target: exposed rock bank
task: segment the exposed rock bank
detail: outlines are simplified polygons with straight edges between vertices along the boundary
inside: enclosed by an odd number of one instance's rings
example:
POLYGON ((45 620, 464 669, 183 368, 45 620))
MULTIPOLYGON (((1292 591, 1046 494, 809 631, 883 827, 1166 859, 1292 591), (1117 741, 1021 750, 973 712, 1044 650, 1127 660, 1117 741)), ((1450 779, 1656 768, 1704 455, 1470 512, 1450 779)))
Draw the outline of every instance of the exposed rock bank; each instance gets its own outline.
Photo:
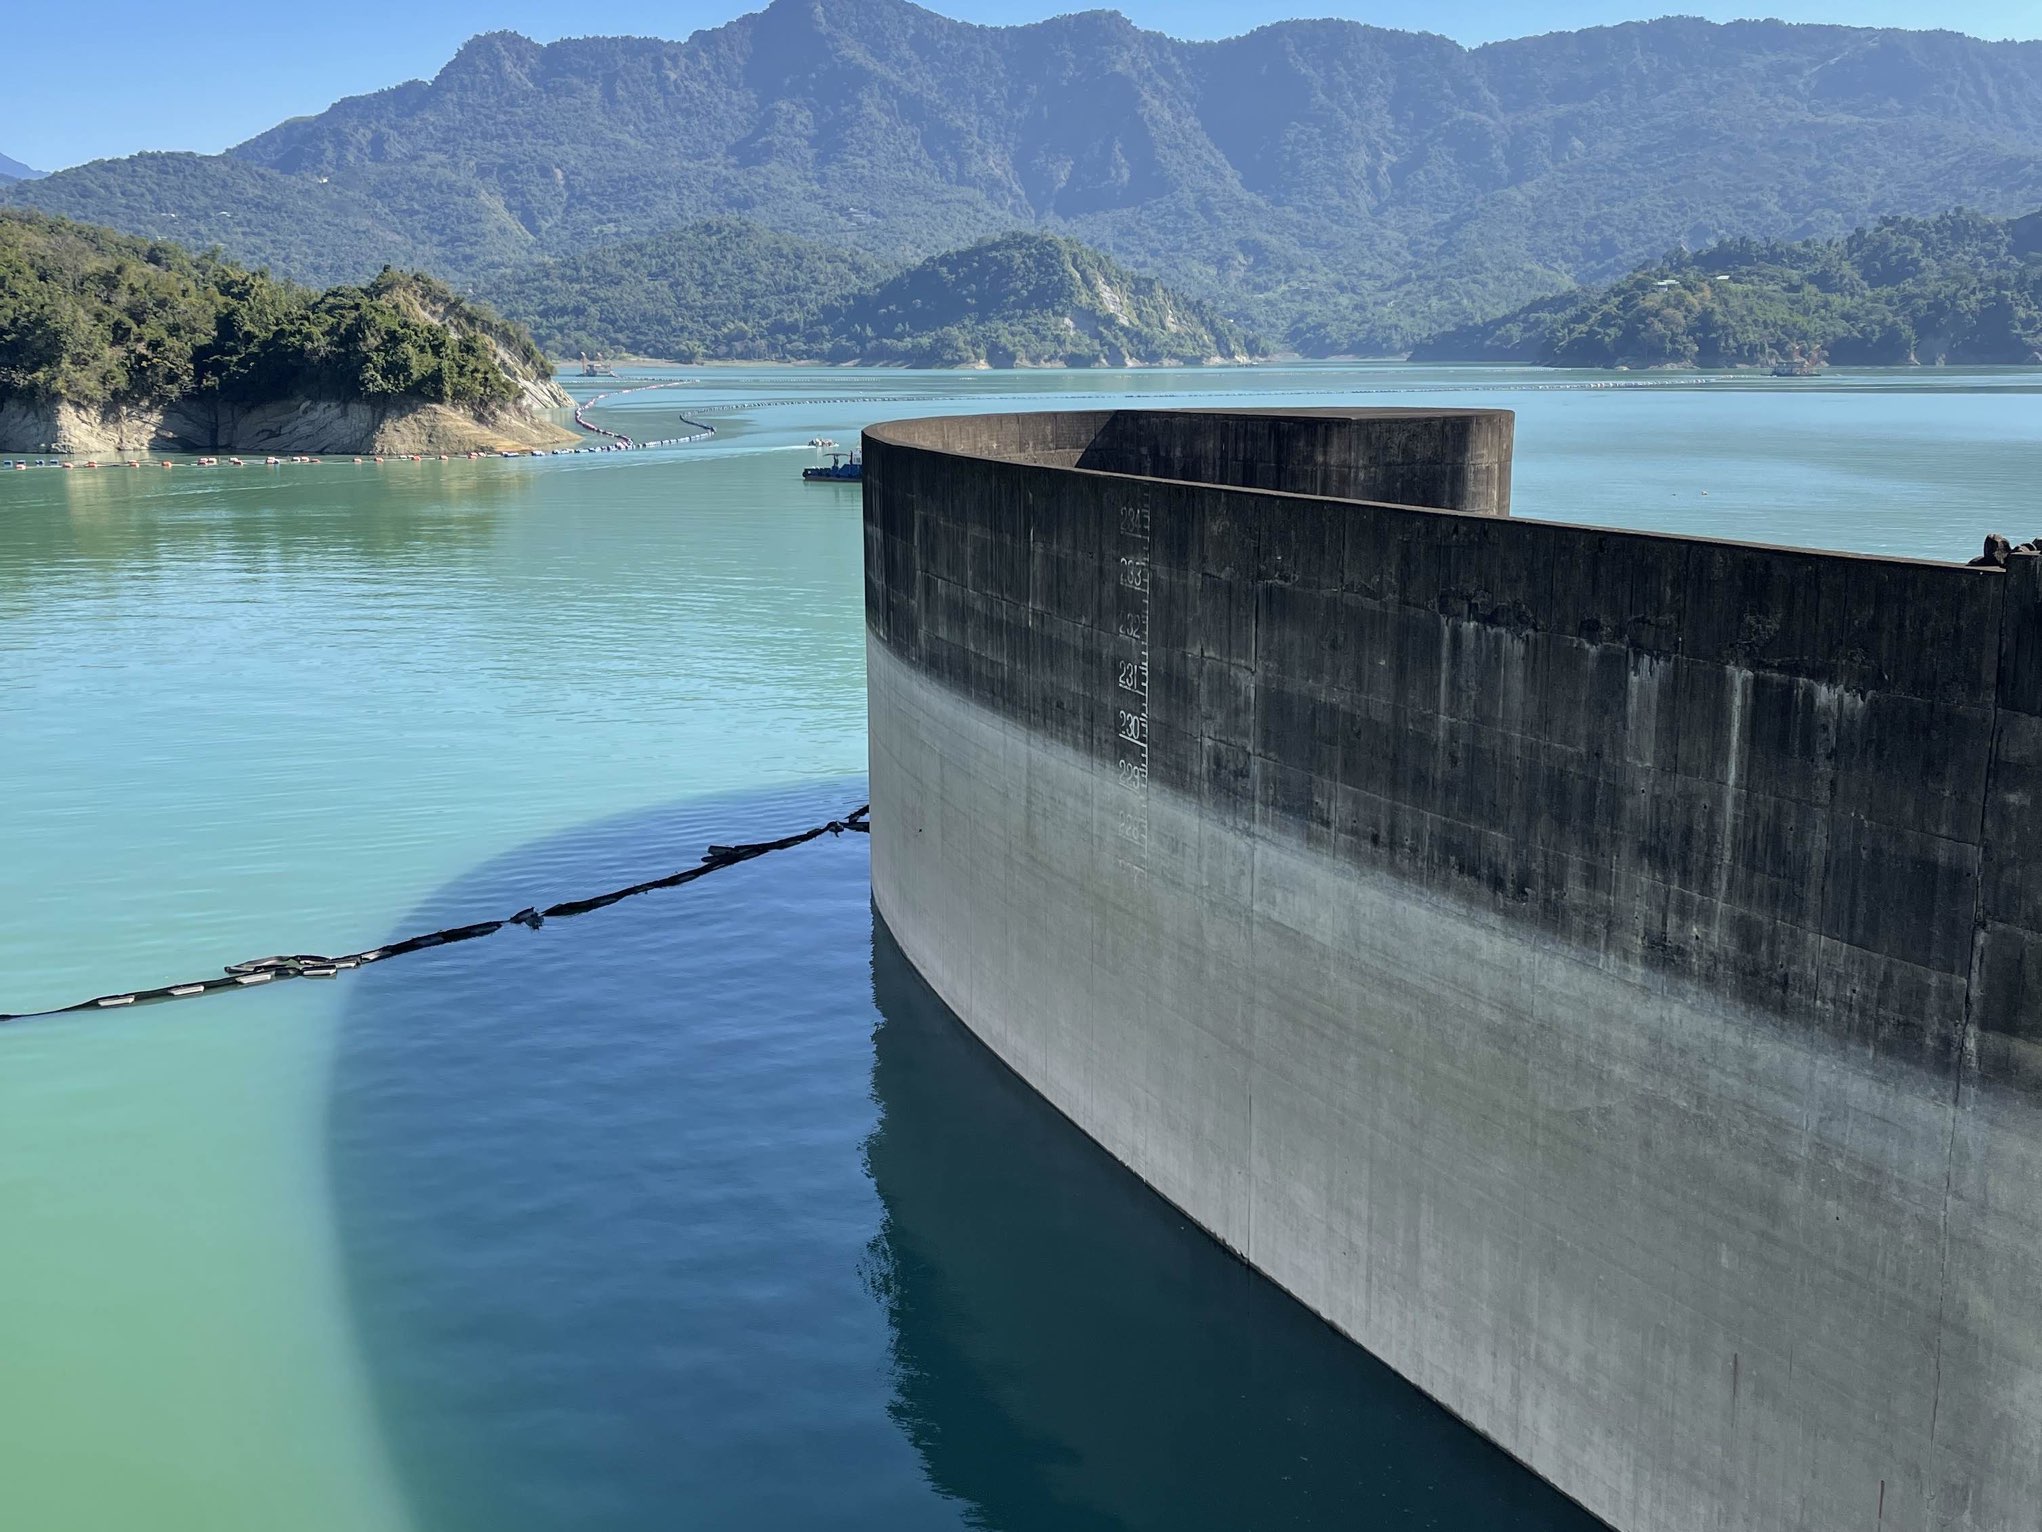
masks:
POLYGON ((582 438, 540 412, 570 404, 556 384, 526 381, 519 405, 483 412, 413 399, 388 403, 291 399, 250 406, 189 399, 161 407, 95 409, 64 402, 0 401, 0 453, 108 454, 171 451, 230 451, 256 453, 430 453, 551 448, 572 444, 582 438))

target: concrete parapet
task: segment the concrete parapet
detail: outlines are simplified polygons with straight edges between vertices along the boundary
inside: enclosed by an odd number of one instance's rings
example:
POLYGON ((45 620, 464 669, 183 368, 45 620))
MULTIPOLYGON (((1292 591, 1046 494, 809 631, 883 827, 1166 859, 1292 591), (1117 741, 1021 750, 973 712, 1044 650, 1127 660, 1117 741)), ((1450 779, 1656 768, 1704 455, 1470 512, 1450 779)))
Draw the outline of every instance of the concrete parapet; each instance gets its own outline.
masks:
POLYGON ((1510 417, 1479 411, 1095 412, 910 421, 865 436, 876 903, 903 949, 962 1018, 1064 1111, 1222 1240, 1586 1505, 1625 1528, 2021 1527, 2042 1499, 2042 994, 2042 558, 2016 558, 2005 572, 1509 520, 1510 417))

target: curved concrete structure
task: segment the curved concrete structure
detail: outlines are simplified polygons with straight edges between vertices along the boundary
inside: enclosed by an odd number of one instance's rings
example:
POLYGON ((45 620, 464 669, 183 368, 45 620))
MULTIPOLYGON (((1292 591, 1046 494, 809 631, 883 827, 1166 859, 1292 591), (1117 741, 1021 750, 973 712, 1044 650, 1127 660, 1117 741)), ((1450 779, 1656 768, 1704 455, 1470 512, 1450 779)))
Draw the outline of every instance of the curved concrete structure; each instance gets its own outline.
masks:
POLYGON ((1067 1115, 1224 1243, 1579 1501, 1624 1529, 2042 1528, 2042 558, 2004 573, 1508 520, 1510 417, 1488 412, 1120 412, 937 419, 874 428, 865 437, 874 900, 903 951, 962 1020, 1067 1115))

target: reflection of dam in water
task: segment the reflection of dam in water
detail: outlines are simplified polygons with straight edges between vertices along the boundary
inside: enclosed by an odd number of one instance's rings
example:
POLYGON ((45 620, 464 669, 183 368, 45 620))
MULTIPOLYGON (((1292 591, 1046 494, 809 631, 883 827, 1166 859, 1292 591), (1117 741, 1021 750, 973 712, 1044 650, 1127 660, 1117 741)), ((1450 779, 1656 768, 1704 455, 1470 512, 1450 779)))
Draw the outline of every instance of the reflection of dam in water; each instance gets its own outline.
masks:
POLYGON ((903 421, 866 432, 866 569, 875 903, 917 971, 1018 1074, 1215 1236, 1454 1411, 1625 1530, 2033 1527, 2042 1465, 2042 557, 1991 571, 1509 520, 1511 420, 1497 411, 1099 411, 903 421))
MULTIPOLYGON (((359 975, 349 990, 331 1107, 334 1198, 354 1320, 383 1431, 421 1532, 661 1532, 680 1526, 786 1529, 1235 1532, 1242 1527, 1583 1527, 1581 1513, 1211 1244, 1004 1070, 932 1002, 872 920, 865 838, 847 835, 725 873, 690 893, 646 898, 507 942, 451 947, 359 975)), ((633 815, 536 843, 464 876, 415 914, 433 920, 698 852, 703 844, 830 816, 861 800, 856 782, 633 815)))
POLYGON ((873 1092, 882 1114, 866 1154, 887 1218, 872 1248, 871 1285, 885 1303, 893 1336, 896 1415, 939 1489, 979 1508, 986 1526, 1004 1529, 1223 1532, 1254 1527, 1587 1528, 1597 1524, 1213 1243, 1059 1115, 957 1023, 879 925, 874 933, 873 984, 882 1023, 874 1036, 873 1092))

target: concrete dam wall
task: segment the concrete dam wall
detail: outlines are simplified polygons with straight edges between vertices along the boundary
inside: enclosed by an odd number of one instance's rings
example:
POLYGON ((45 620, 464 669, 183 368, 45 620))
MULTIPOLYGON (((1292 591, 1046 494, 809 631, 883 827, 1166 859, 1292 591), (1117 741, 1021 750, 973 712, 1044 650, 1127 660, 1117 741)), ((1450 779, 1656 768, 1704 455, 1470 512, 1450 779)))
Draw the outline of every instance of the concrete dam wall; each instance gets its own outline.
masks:
POLYGON ((1511 417, 1481 411, 1104 412, 925 419, 866 432, 865 522, 875 905, 906 956, 970 1029, 1090 1135, 1247 1261, 1577 1500, 1625 1529, 2042 1529, 2042 558, 1992 571, 1510 520, 1511 417))

